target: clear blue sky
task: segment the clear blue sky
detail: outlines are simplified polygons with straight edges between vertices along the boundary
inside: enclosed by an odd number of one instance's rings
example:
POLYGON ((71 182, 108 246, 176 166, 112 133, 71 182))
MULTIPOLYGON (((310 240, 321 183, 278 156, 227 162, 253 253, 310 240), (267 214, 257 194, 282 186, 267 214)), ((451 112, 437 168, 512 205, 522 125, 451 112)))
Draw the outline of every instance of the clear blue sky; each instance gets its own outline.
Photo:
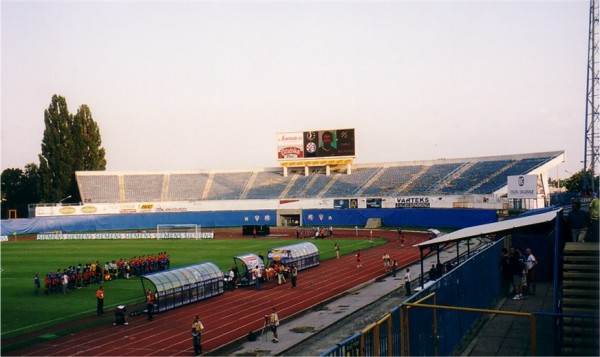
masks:
POLYGON ((356 127, 356 163, 423 160, 566 150, 568 160, 557 169, 563 177, 582 168, 583 155, 589 1, 328 1, 223 2, 219 1, 2 1, 1 6, 1 169, 37 164, 44 126, 43 113, 55 93, 65 97, 73 114, 81 104, 87 104, 100 128, 110 170, 169 170, 277 167, 275 133, 282 132, 356 127))

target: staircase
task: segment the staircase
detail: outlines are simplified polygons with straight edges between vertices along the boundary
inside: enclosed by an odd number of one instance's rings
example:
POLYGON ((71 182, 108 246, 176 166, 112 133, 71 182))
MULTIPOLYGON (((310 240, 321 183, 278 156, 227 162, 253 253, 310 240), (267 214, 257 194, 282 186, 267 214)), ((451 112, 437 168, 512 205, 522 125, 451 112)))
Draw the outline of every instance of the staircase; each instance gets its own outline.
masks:
POLYGON ((599 355, 599 325, 598 327, 600 277, 599 272, 599 243, 566 243, 564 251, 563 264, 562 313, 567 314, 592 315, 588 317, 563 317, 563 355, 599 355))

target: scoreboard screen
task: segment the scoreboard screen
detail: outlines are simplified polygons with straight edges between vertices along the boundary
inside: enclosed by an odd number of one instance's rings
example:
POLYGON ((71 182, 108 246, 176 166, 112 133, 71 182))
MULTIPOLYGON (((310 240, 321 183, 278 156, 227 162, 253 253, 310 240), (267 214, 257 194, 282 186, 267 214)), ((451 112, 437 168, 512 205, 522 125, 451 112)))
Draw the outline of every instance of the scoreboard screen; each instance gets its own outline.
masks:
POLYGON ((308 131, 303 132, 277 133, 277 139, 278 159, 283 160, 311 158, 344 157, 351 156, 355 156, 355 129, 336 129, 332 130, 308 131))

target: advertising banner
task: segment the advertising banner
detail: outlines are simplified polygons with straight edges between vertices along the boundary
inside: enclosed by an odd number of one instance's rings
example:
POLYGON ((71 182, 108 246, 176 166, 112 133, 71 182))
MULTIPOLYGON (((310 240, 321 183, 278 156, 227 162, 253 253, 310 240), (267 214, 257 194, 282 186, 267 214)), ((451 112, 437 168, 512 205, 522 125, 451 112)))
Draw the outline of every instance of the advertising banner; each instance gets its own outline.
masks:
POLYGON ((521 175, 517 176, 508 176, 508 199, 536 199, 538 194, 537 189, 537 175, 521 175))
POLYGON ((380 198, 367 198, 366 201, 366 208, 382 208, 382 199, 380 198))
POLYGON ((299 159, 304 158, 303 141, 303 132, 295 132, 291 133, 277 133, 277 141, 278 159, 299 159))
POLYGON ((349 199, 337 199, 335 200, 334 201, 334 208, 337 209, 345 209, 349 208, 349 199))
POLYGON ((282 249, 272 249, 272 250, 268 252, 268 254, 267 258, 270 260, 278 261, 286 259, 291 258, 291 252, 290 250, 282 249))
POLYGON ((396 199, 395 208, 430 208, 431 206, 430 202, 429 197, 401 197, 396 199))

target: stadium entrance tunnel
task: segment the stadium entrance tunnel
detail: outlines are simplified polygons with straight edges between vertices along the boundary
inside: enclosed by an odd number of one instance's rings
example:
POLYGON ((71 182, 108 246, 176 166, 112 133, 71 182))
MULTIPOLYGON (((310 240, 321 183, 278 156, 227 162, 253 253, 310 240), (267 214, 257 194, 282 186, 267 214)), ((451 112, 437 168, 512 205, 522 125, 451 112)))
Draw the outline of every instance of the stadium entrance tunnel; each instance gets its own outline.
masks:
POLYGON ((246 236, 268 236, 270 233, 270 227, 267 225, 244 225, 242 228, 242 234, 246 236))
POLYGON ((258 265, 260 269, 264 271, 265 265, 262 259, 258 256, 254 254, 243 254, 245 255, 233 256, 234 264, 238 269, 238 286, 249 286, 255 284, 255 278, 252 273, 252 269, 256 268, 258 265))
POLYGON ((270 249, 267 256, 267 260, 281 263, 282 264, 287 267, 295 265, 298 270, 306 269, 320 264, 320 256, 318 248, 312 243, 306 242, 294 244, 270 249))
POLYGON ((204 262, 179 268, 147 274, 141 276, 142 286, 144 292, 148 289, 155 292, 156 299, 154 307, 154 312, 163 312, 177 307, 182 306, 206 299, 213 296, 223 294, 224 290, 224 274, 217 265, 210 262, 204 262))

